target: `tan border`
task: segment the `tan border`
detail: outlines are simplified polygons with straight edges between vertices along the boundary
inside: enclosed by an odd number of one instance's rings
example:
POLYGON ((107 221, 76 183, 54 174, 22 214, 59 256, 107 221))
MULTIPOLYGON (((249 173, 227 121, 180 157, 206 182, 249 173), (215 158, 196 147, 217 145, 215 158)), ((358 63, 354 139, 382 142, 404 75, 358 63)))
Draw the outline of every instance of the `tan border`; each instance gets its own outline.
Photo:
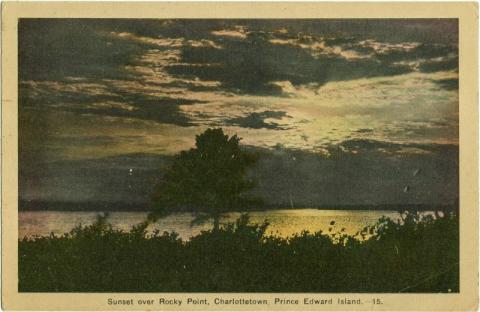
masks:
MULTIPOLYGON (((432 2, 416 3, 412 2, 340 3, 291 3, 285 2, 271 3, 250 3, 246 2, 226 3, 212 2, 208 3, 124 2, 116 3, 85 2, 81 3, 45 2, 25 3, 3 2, 2 7, 2 155, 2 261, 3 267, 2 286, 2 308, 10 310, 144 310, 149 308, 136 306, 114 307, 106 305, 107 298, 111 296, 118 298, 150 298, 169 297, 174 298, 203 297, 271 298, 279 296, 302 299, 307 295, 299 294, 121 294, 92 293, 88 294, 70 293, 61 294, 43 293, 17 293, 17 241, 18 225, 17 198, 18 194, 17 97, 17 19, 21 17, 74 17, 161 18, 366 18, 459 18, 460 64, 460 188, 461 219, 460 234, 461 241, 460 294, 367 294, 361 295, 323 294, 330 298, 356 297, 368 301, 375 297, 382 298, 384 305, 364 304, 360 306, 326 306, 322 309, 338 310, 476 310, 478 302, 478 100, 478 39, 478 4, 473 2, 438 3, 432 2)), ((239 305, 235 306, 162 306, 156 305, 149 309, 175 310, 320 310, 323 306, 286 305, 258 306, 239 305)))

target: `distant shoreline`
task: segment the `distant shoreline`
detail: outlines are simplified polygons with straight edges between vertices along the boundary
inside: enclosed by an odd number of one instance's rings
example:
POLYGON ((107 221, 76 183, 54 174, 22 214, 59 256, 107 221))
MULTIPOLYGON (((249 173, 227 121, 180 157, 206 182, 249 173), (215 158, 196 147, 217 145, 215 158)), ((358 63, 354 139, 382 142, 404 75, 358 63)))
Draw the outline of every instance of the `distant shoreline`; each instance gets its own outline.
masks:
MULTIPOLYGON (((151 211, 147 203, 132 203, 110 202, 67 202, 33 201, 19 201, 18 211, 73 211, 77 212, 81 211, 90 212, 147 212, 151 211)), ((245 212, 254 211, 283 210, 311 209, 326 210, 362 210, 385 211, 403 211, 407 210, 414 211, 433 211, 437 210, 446 211, 458 210, 452 205, 407 204, 386 204, 380 205, 348 204, 340 205, 328 205, 314 206, 308 205, 296 207, 290 207, 286 205, 264 205, 261 207, 250 207, 244 210, 245 212)), ((178 212, 191 212, 191 210, 186 209, 178 212)))

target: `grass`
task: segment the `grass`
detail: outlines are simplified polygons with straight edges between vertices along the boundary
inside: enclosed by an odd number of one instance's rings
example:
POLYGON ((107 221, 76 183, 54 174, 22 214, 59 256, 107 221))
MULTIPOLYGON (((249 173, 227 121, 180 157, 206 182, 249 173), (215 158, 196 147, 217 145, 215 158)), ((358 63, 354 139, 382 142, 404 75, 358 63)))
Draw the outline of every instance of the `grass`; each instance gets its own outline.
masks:
POLYGON ((248 215, 242 215, 236 222, 228 224, 218 231, 205 231, 188 241, 183 241, 174 233, 159 233, 147 234, 147 223, 136 225, 129 233, 114 229, 107 223, 106 217, 98 217, 96 223, 90 226, 76 228, 63 236, 38 237, 19 241, 19 292, 361 292, 459 292, 459 238, 458 215, 452 212, 423 217, 420 213, 405 213, 400 222, 385 218, 380 219, 376 225, 366 228, 353 237, 342 232, 332 235, 303 232, 287 238, 264 235, 269 223, 258 225, 248 223, 248 215))

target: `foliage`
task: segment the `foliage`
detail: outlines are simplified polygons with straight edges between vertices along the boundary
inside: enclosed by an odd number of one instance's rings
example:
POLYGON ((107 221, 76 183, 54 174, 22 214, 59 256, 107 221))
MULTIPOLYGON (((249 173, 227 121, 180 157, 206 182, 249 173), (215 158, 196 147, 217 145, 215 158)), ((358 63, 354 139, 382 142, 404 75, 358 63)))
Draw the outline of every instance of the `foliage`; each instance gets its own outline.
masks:
POLYGON ((101 217, 92 226, 78 227, 71 232, 59 237, 53 235, 19 241, 19 291, 26 292, 46 291, 51 292, 442 292, 459 292, 459 238, 458 217, 455 212, 434 216, 406 213, 400 222, 383 217, 375 226, 366 228, 354 237, 341 232, 332 235, 305 232, 286 238, 265 235, 268 223, 258 225, 248 223, 248 215, 243 215, 234 223, 228 224, 216 231, 205 231, 188 241, 183 241, 174 233, 159 233, 147 234, 147 222, 137 225, 129 233, 114 229, 106 223, 106 217, 101 217))
POLYGON ((242 150, 239 145, 241 139, 235 135, 229 137, 220 129, 208 129, 203 133, 196 136, 196 147, 187 151, 183 151, 175 157, 173 163, 168 169, 163 178, 157 186, 153 196, 154 208, 153 217, 161 217, 174 211, 189 210, 197 213, 199 218, 195 221, 201 222, 208 218, 213 217, 216 230, 219 227, 218 218, 222 212, 231 211, 246 205, 249 200, 243 194, 253 188, 254 182, 244 177, 247 169, 255 163, 256 159, 255 155, 242 150))

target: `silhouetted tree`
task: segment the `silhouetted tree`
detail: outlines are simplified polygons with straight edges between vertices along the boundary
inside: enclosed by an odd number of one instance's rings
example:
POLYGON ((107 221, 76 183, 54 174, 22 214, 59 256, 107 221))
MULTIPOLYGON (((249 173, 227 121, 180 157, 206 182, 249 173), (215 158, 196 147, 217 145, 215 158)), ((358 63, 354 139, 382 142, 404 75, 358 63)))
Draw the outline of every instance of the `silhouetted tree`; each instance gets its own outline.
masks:
POLYGON ((200 223, 210 218, 214 219, 214 230, 219 230, 219 216, 224 212, 242 209, 242 206, 248 205, 253 199, 244 196, 247 191, 253 188, 255 182, 245 178, 246 170, 254 164, 257 158, 255 154, 249 153, 240 148, 239 143, 241 139, 236 134, 230 137, 224 134, 223 129, 208 129, 203 133, 196 136, 196 147, 187 151, 183 151, 174 158, 173 162, 156 188, 153 197, 154 209, 152 214, 154 218, 163 216, 175 211, 191 211, 198 214, 193 223, 200 223))

